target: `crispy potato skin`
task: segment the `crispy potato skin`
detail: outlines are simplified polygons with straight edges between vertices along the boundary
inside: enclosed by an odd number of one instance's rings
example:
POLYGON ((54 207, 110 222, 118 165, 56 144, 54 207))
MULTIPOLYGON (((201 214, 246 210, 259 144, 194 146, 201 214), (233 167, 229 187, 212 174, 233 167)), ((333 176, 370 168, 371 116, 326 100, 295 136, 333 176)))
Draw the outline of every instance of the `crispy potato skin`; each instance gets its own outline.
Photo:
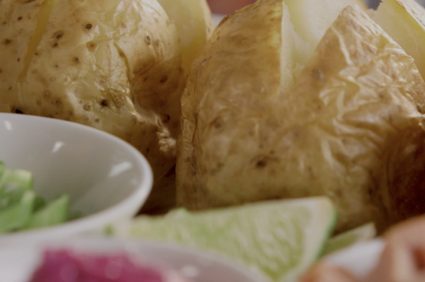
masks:
MULTIPOLYGON (((280 75, 280 30, 283 8, 280 0, 266 0, 252 5, 226 18, 215 31, 199 61, 195 63, 182 99, 182 133, 179 142, 179 153, 177 167, 177 173, 178 201, 189 207, 205 207, 219 205, 222 200, 211 198, 205 194, 209 192, 207 188, 212 183, 208 180, 218 177, 210 172, 211 167, 216 167, 217 172, 224 173, 222 160, 226 160, 232 142, 239 142, 235 139, 245 137, 245 141, 256 147, 256 141, 241 134, 238 130, 241 125, 246 129, 256 131, 252 124, 248 128, 246 124, 249 120, 242 120, 238 118, 253 113, 253 123, 259 114, 266 114, 267 110, 262 103, 262 97, 279 95, 280 75), (263 72, 260 66, 267 66, 268 72, 263 72)), ((257 150, 251 151, 247 144, 243 144, 247 154, 250 155, 257 150)), ((240 193, 232 191, 226 191, 225 197, 240 193)), ((239 195, 233 195, 237 197, 232 201, 237 204, 239 195)), ((217 187, 221 191, 228 186, 217 187)), ((243 165, 234 165, 239 168, 243 169, 243 165)), ((229 157, 238 157, 236 153, 229 157)), ((235 186, 233 190, 239 189, 235 186)))
POLYGON ((156 0, 103 0, 101 4, 96 0, 75 1, 71 0, 49 0, 21 1, 0 1, 0 112, 14 112, 58 118, 86 124, 111 133, 129 142, 140 150, 148 159, 154 170, 157 187, 168 187, 160 181, 173 182, 172 177, 175 164, 175 138, 179 130, 180 108, 180 98, 185 82, 185 76, 181 64, 181 52, 176 29, 156 0))
POLYGON ((423 119, 425 85, 412 59, 360 9, 349 7, 345 9, 323 38, 310 62, 296 80, 294 87, 282 94, 280 90, 279 67, 281 39, 282 2, 277 0, 260 0, 255 4, 229 17, 214 33, 212 39, 191 75, 182 103, 182 136, 179 142, 177 173, 178 202, 190 208, 198 209, 278 198, 292 198, 321 195, 328 195, 337 206, 340 216, 338 230, 344 230, 372 220, 383 227, 392 220, 385 214, 389 204, 383 200, 381 190, 389 190, 388 186, 381 187, 382 163, 387 157, 384 153, 391 142, 411 124, 411 119, 423 119))

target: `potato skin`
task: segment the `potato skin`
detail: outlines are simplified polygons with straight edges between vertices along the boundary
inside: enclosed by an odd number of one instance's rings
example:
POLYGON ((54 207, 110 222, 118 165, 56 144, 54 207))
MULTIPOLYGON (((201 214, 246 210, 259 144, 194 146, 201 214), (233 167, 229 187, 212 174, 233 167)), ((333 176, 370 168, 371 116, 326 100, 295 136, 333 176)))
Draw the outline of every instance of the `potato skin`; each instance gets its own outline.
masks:
MULTIPOLYGON (((230 169, 222 170, 228 157, 248 156, 256 152, 256 140, 243 135, 238 129, 255 130, 254 124, 248 124, 250 120, 240 120, 241 116, 253 115, 252 123, 259 115, 267 113, 262 97, 279 95, 280 75, 280 29, 283 10, 282 0, 265 0, 247 7, 224 19, 213 34, 198 62, 194 64, 182 101, 182 133, 180 137, 177 164, 177 192, 178 202, 190 208, 200 208, 240 202, 239 198, 238 185, 228 191, 223 191, 228 185, 217 186, 217 193, 224 192, 223 198, 234 194, 235 199, 232 201, 217 199, 208 195, 212 179, 218 178, 214 171, 225 173, 230 169), (238 138, 244 138, 243 147, 234 149, 246 149, 246 154, 233 152, 229 154, 231 143, 236 142, 238 138)), ((234 163, 233 168, 243 169, 244 164, 234 163)), ((229 174, 223 181, 232 181, 229 174)))
POLYGON ((34 22, 36 20, 42 6, 42 0, 38 0, 29 2, 24 5, 22 1, 5 0, 7 1, 0 1, 0 74, 0 111, 9 111, 13 108, 9 103, 17 98, 13 90, 18 86, 14 83, 7 78, 16 79, 19 75, 20 71, 24 66, 24 58, 27 51, 27 44, 32 37, 33 31, 35 27, 34 22))
POLYGON ((381 200, 386 203, 386 210, 388 218, 393 222, 399 222, 415 216, 423 215, 425 212, 425 130, 423 120, 413 120, 410 124, 403 128, 402 132, 393 138, 385 150, 386 159, 382 163, 382 173, 380 178, 381 192, 382 190, 381 200))
MULTIPOLYGON (((4 112, 16 112, 68 120, 89 125, 113 134, 129 142, 140 150, 148 159, 154 170, 157 187, 166 187, 160 181, 173 182, 165 177, 172 176, 175 164, 175 138, 179 130, 180 106, 180 96, 184 87, 185 75, 182 70, 177 31, 162 8, 156 0, 103 0, 101 4, 96 0, 75 1, 71 0, 51 0, 19 1, 0 1, 0 39, 3 43, 0 49, 1 70, 0 75, 0 110, 4 112), (6 39, 12 40, 6 45, 6 39)), ((169 200, 174 201, 172 195, 169 200)))
POLYGON ((280 92, 279 69, 280 44, 286 39, 280 39, 281 0, 260 0, 254 5, 237 13, 226 20, 216 31, 190 78, 182 102, 183 122, 183 134, 180 140, 177 165, 178 202, 190 208, 197 209, 278 198, 293 198, 326 195, 334 201, 340 214, 338 230, 344 230, 374 220, 381 228, 392 220, 386 215, 387 205, 383 200, 381 190, 389 190, 388 186, 379 187, 385 148, 409 125, 411 119, 423 119, 425 85, 412 59, 360 9, 349 7, 345 9, 321 41, 313 58, 297 79, 293 88, 285 93, 280 92))

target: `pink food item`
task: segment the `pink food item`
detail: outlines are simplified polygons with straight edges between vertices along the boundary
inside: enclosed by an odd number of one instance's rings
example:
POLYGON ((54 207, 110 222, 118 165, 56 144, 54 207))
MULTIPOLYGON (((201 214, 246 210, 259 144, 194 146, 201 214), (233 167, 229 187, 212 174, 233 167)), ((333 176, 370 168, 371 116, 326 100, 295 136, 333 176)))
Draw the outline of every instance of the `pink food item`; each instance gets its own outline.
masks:
POLYGON ((44 252, 43 261, 29 282, 189 282, 184 280, 174 272, 160 268, 153 267, 149 265, 141 265, 133 260, 126 254, 122 253, 118 254, 108 255, 81 254, 67 250, 52 250, 44 252))

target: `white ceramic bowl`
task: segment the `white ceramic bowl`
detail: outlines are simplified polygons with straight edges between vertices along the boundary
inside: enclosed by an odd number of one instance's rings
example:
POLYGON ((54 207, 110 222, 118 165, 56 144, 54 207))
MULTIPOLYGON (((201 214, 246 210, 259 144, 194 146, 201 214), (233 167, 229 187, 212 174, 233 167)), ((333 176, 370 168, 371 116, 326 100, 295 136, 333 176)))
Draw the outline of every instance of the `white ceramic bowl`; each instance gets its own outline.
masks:
POLYGON ((74 123, 51 119, 24 115, 0 114, 0 159, 10 168, 28 170, 32 172, 35 180, 35 190, 46 198, 53 198, 67 193, 70 197, 71 209, 83 215, 80 219, 54 227, 26 232, 21 232, 5 235, 0 235, 0 246, 27 240, 50 240, 102 229, 107 225, 133 216, 143 204, 150 192, 152 185, 152 172, 145 158, 134 148, 125 142, 113 136, 95 129, 74 123))
POLYGON ((266 282, 265 277, 254 271, 220 257, 214 255, 202 253, 188 248, 184 248, 171 245, 136 241, 125 241, 109 239, 101 239, 87 239, 72 241, 65 244, 63 243, 46 245, 42 244, 33 245, 25 244, 18 246, 7 246, 3 248, 0 253, 0 281, 15 282, 27 282, 34 270, 41 262, 41 255, 46 248, 62 249, 64 248, 79 252, 94 254, 121 253, 124 251, 130 254, 132 257, 139 258, 149 264, 157 265, 169 268, 177 271, 192 282, 266 282))

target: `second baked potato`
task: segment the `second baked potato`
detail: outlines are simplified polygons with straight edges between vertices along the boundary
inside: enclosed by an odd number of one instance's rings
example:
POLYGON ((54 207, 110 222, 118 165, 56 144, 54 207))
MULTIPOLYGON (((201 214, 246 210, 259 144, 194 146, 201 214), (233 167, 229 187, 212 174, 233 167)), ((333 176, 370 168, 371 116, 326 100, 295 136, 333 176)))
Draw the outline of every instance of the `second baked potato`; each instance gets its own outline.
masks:
POLYGON ((260 0, 255 4, 227 18, 215 32, 190 77, 182 103, 183 131, 179 147, 177 174, 179 202, 188 207, 198 209, 278 198, 290 198, 326 195, 334 201, 340 213, 339 230, 347 229, 374 220, 381 228, 393 220, 387 213, 388 203, 384 201, 383 194, 394 188, 379 183, 383 175, 382 165, 388 147, 398 135, 414 129, 410 134, 421 134, 422 128, 416 125, 423 119, 425 84, 412 58, 393 40, 360 8, 347 6, 328 30, 300 74, 294 74, 293 82, 288 82, 288 76, 282 72, 282 65, 288 64, 283 55, 294 42, 285 31, 291 23, 286 5, 280 0, 260 0))

